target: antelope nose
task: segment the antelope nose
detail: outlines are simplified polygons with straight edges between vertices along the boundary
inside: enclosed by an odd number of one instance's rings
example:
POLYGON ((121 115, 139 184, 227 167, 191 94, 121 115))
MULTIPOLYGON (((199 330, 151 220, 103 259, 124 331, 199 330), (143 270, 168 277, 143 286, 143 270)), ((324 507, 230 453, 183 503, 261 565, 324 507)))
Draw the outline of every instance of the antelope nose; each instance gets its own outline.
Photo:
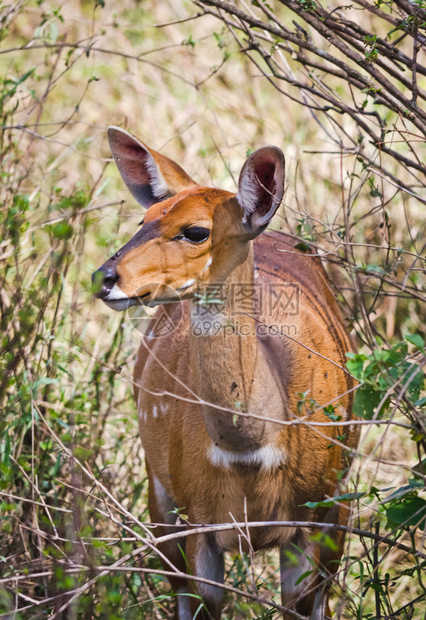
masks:
POLYGON ((98 298, 103 299, 108 296, 118 279, 117 269, 113 266, 106 266, 104 265, 92 274, 92 282, 94 289, 94 295, 98 298))

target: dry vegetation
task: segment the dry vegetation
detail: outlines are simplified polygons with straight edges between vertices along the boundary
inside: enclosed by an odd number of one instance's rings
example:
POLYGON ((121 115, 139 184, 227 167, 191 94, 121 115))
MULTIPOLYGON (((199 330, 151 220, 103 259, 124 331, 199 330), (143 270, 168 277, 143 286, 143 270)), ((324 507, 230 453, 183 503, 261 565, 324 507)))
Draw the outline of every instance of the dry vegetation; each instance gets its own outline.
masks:
MULTIPOLYGON (((392 77, 400 95, 419 106, 407 111, 386 106, 377 85, 350 83, 321 70, 324 54, 333 50, 314 28, 323 21, 314 1, 236 3, 241 16, 228 2, 69 0, 61 6, 51 0, 0 2, 0 111, 2 164, 0 262, 1 359, 0 478, 0 618, 171 618, 174 603, 147 526, 146 479, 131 389, 131 371, 140 335, 125 316, 114 313, 92 298, 90 274, 133 234, 142 216, 110 161, 105 128, 112 124, 126 127, 150 145, 176 159, 197 182, 231 190, 248 150, 270 143, 282 147, 287 159, 287 189, 281 213, 274 223, 323 252, 349 325, 365 358, 350 360, 350 368, 364 384, 365 416, 363 435, 349 488, 363 495, 354 503, 353 526, 365 533, 351 535, 333 591, 337 618, 424 618, 426 596, 424 499, 426 426, 422 394, 426 313, 424 300, 425 222, 424 71, 412 82, 412 71, 404 64, 408 85, 392 77), (314 58, 305 44, 310 41, 321 53, 314 58), (272 32, 282 24, 293 37, 272 32), (381 137, 375 144, 368 129, 381 137), (368 128, 360 131, 359 118, 368 128)), ((277 559, 271 552, 251 562, 249 556, 228 558, 226 584, 252 596, 228 592, 224 618, 273 618, 272 602, 279 603, 277 559), (254 602, 251 569, 260 592, 270 603, 254 602)), ((378 11, 402 22, 403 3, 375 3, 376 13, 361 10, 365 0, 337 14, 340 20, 354 20, 384 39, 393 27, 378 11)), ((416 21, 389 35, 392 44, 401 36, 400 51, 424 64, 424 5, 417 3, 416 21)), ((380 61, 384 46, 357 33, 368 67, 356 67, 363 76, 380 61)))

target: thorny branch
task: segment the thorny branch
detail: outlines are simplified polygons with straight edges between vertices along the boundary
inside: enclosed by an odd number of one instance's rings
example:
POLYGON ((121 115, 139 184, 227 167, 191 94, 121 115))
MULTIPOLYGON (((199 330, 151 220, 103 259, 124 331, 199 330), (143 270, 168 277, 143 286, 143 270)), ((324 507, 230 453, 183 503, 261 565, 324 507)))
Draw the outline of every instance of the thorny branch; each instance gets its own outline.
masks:
MULTIPOLYGON (((261 19, 252 12, 244 11, 226 0, 194 0, 195 5, 224 22, 237 38, 241 49, 276 88, 286 96, 291 97, 290 93, 281 89, 280 82, 284 82, 296 88, 302 96, 302 104, 317 112, 322 112, 336 130, 336 140, 344 152, 358 152, 360 157, 368 156, 364 141, 367 135, 374 148, 396 160, 405 168, 415 170, 423 174, 415 180, 425 187, 426 165, 387 145, 393 133, 398 133, 405 143, 408 139, 401 128, 397 127, 397 119, 407 119, 417 131, 426 136, 426 114, 424 107, 417 104, 417 98, 426 99, 426 93, 417 86, 416 74, 426 75, 426 67, 419 63, 417 50, 425 44, 426 39, 418 30, 404 25, 404 19, 392 20, 394 27, 413 37, 413 56, 409 56, 395 44, 381 38, 344 16, 342 8, 329 12, 313 0, 309 5, 293 0, 279 1, 322 38, 323 45, 319 48, 310 33, 295 22, 295 30, 290 30, 278 16, 278 10, 274 14, 264 0, 256 3, 266 19, 261 19), (345 102, 328 83, 327 76, 337 78, 360 95, 365 102, 345 102), (348 136, 336 114, 350 116, 358 128, 358 136, 348 136), (296 78, 287 61, 283 63, 278 50, 283 50, 302 67, 301 79, 296 78), (396 114, 392 130, 384 114, 379 112, 381 106, 396 114), (253 51, 260 57, 269 71, 269 77, 254 56, 253 51), (407 79, 400 64, 412 71, 412 79, 407 79), (367 95, 373 99, 373 111, 366 104, 367 95), (411 93, 410 97, 404 95, 401 85, 411 93), (243 33, 247 38, 242 41, 238 33, 243 33), (322 73, 313 73, 312 68, 322 73)), ((375 12, 375 6, 362 2, 375 12)), ((412 188, 402 183, 401 187, 408 190, 412 188)), ((316 113, 313 117, 320 122, 316 113)), ((381 166, 382 172, 388 172, 381 166)))

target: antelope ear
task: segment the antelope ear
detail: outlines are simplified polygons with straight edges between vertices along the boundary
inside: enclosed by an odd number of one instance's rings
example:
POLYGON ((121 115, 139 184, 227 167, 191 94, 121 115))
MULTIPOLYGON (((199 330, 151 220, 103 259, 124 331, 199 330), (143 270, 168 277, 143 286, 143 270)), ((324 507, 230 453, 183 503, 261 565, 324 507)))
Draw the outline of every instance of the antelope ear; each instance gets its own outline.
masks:
POLYGON ((284 155, 280 149, 274 146, 265 146, 252 153, 246 161, 241 171, 238 186, 237 199, 244 212, 243 223, 259 234, 272 218, 281 202, 284 193, 285 163, 284 155))
POLYGON ((165 156, 149 148, 126 131, 114 126, 108 128, 108 138, 111 151, 122 178, 127 187, 133 196, 143 207, 148 208, 152 205, 176 194, 183 189, 197 186, 197 183, 190 178, 179 165, 165 156))

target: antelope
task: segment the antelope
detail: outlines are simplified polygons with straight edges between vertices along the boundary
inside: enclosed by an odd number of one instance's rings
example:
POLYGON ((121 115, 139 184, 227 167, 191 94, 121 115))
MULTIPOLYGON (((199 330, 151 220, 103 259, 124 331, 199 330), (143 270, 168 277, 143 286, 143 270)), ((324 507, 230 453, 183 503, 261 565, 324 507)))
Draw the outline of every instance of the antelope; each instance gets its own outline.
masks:
POLYGON ((345 369, 345 355, 353 346, 318 254, 297 250, 297 240, 290 235, 266 230, 283 199, 285 164, 283 152, 275 146, 263 146, 250 155, 241 169, 237 193, 197 185, 179 165, 116 126, 108 129, 109 145, 122 179, 134 198, 146 211, 140 230, 93 274, 98 289, 95 295, 112 309, 121 311, 135 305, 159 306, 140 345, 134 372, 134 391, 149 483, 148 511, 159 535, 172 532, 181 508, 187 517, 189 529, 194 524, 222 524, 247 521, 268 522, 269 526, 250 528, 250 539, 243 540, 237 528, 187 536, 158 545, 167 571, 180 570, 180 577, 169 577, 176 597, 176 619, 201 618, 221 618, 225 552, 279 547, 281 592, 284 618, 305 616, 320 620, 330 615, 327 585, 338 568, 345 535, 332 525, 346 525, 349 512, 348 504, 336 502, 332 509, 305 506, 337 495, 358 441, 356 425, 318 424, 331 421, 322 408, 333 403, 341 420, 352 421, 353 378, 345 369), (321 543, 322 528, 287 527, 270 524, 276 521, 314 522, 328 525, 326 531, 334 541, 331 547, 321 543), (166 308, 174 329, 156 338, 154 327, 163 305, 177 301, 166 308), (183 580, 182 572, 202 580, 183 580))

